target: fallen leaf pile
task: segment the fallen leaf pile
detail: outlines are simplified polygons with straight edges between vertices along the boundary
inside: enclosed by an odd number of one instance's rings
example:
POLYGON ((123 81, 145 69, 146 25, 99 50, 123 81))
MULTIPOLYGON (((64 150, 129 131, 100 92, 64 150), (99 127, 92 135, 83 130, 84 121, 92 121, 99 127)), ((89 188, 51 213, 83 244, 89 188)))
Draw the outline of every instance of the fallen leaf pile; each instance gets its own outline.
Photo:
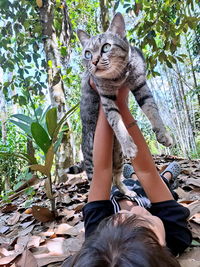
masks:
MULTIPOLYGON (((57 212, 56 216, 49 210, 50 204, 44 192, 44 181, 41 181, 33 186, 36 191, 32 208, 25 209, 24 204, 28 197, 23 193, 19 195, 8 204, 1 204, 0 209, 0 266, 7 267, 36 267, 45 266, 52 267, 61 266, 64 259, 78 251, 80 248, 84 239, 84 225, 81 211, 87 200, 89 185, 85 173, 69 175, 68 182, 54 185, 53 191, 56 201, 57 212)), ((178 259, 182 267, 200 267, 200 162, 197 160, 188 160, 170 156, 161 156, 154 158, 159 171, 163 171, 166 166, 171 162, 175 160, 180 164, 182 170, 178 178, 178 187, 175 191, 179 194, 179 202, 190 209, 191 214, 189 220, 189 224, 193 237, 193 241, 191 247, 178 259)))

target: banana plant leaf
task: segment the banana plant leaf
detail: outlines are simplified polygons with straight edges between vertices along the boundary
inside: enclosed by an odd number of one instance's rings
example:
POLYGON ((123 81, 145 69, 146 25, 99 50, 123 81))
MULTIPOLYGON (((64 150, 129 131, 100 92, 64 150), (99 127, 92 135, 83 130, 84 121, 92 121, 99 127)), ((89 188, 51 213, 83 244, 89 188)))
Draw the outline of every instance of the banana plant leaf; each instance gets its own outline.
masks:
POLYGON ((57 109, 58 108, 55 107, 51 108, 51 109, 47 111, 46 116, 46 121, 48 132, 51 137, 53 137, 55 130, 57 126, 57 109))
POLYGON ((52 143, 47 133, 43 127, 37 122, 33 122, 31 125, 31 132, 34 139, 36 143, 43 151, 46 154, 48 150, 52 143))

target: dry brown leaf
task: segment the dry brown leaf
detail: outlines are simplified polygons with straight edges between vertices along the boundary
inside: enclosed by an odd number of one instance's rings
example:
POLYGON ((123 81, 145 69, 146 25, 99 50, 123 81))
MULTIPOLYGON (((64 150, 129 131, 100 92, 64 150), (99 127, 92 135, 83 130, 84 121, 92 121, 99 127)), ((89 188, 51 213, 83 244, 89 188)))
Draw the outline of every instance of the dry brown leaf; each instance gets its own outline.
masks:
POLYGON ((24 229, 31 225, 35 220, 34 218, 34 220, 26 222, 20 224, 20 227, 21 225, 23 229, 24 229))
POLYGON ((1 258, 4 257, 10 256, 16 253, 15 252, 15 251, 12 250, 12 251, 5 249, 7 248, 1 247, 0 248, 0 256, 1 258))
POLYGON ((9 213, 17 209, 17 206, 13 204, 9 203, 10 204, 6 204, 3 208, 2 206, 1 211, 3 213, 9 213))
POLYGON ((41 222, 46 222, 53 221, 55 218, 52 212, 47 208, 42 207, 38 206, 33 206, 32 208, 32 212, 35 219, 41 222))
POLYGON ((174 190, 178 195, 180 200, 181 199, 189 200, 189 192, 185 192, 181 187, 179 187, 175 190, 174 190))
POLYGON ((66 208, 64 209, 58 214, 61 215, 67 216, 67 219, 69 219, 73 217, 75 212, 74 210, 69 210, 66 208))
POLYGON ((71 255, 80 250, 81 247, 83 242, 84 242, 84 235, 80 235, 74 238, 69 238, 65 241, 65 245, 68 249, 69 255, 71 255))
POLYGON ((28 242, 30 238, 30 236, 28 235, 24 236, 19 236, 17 240, 17 244, 16 242, 14 249, 15 247, 15 252, 18 253, 20 252, 21 253, 26 249, 28 242))
POLYGON ((190 211, 190 217, 191 217, 195 214, 200 212, 200 200, 196 200, 198 201, 195 201, 192 203, 188 205, 188 207, 190 211))
POLYGON ((68 249, 65 244, 67 239, 66 239, 62 237, 57 237, 57 238, 46 240, 45 244, 43 245, 41 245, 47 247, 50 253, 55 256, 60 255, 65 255, 65 254, 68 250, 68 249))
POLYGON ((200 249, 199 247, 197 248, 192 248, 189 252, 185 253, 178 258, 181 260, 192 259, 199 262, 200 264, 200 249))
POLYGON ((11 255, 10 256, 4 257, 0 259, 0 266, 2 266, 3 264, 3 266, 12 262, 17 256, 21 254, 22 253, 15 253, 11 255))
POLYGON ((24 222, 28 221, 32 218, 32 214, 27 214, 23 213, 22 215, 21 213, 21 223, 24 222))
POLYGON ((195 214, 193 217, 192 215, 192 219, 191 217, 190 220, 196 222, 194 223, 200 224, 200 213, 195 214))
POLYGON ((50 239, 56 238, 57 236, 55 233, 54 234, 50 236, 50 239))
POLYGON ((37 261, 36 260, 32 253, 28 250, 25 250, 21 256, 16 260, 16 267, 38 267, 37 261))
POLYGON ((43 247, 39 246, 40 247, 35 248, 37 247, 30 248, 30 250, 33 254, 34 256, 37 255, 41 254, 45 254, 49 253, 49 251, 47 247, 43 247))
POLYGON ((74 227, 80 235, 80 233, 84 233, 85 232, 84 227, 84 222, 80 222, 74 227))
POLYGON ((10 225, 14 225, 18 222, 21 215, 19 212, 15 212, 12 217, 11 217, 7 220, 7 224, 10 225))
POLYGON ((49 237, 55 234, 55 232, 51 230, 44 232, 42 232, 39 234, 40 236, 49 237))
POLYGON ((39 246, 42 241, 42 240, 41 236, 31 236, 28 242, 27 247, 28 248, 39 247, 39 246))
POLYGON ((47 265, 51 263, 58 262, 63 262, 67 256, 68 255, 64 256, 65 255, 56 256, 46 253, 42 254, 35 255, 35 257, 37 261, 38 267, 46 266, 47 265))
POLYGON ((86 203, 78 203, 80 204, 75 204, 71 206, 73 210, 75 210, 77 212, 81 211, 83 207, 85 204, 86 203))
POLYGON ((200 229, 199 225, 191 221, 189 221, 190 230, 191 230, 193 238, 200 238, 200 229))
POLYGON ((0 234, 3 234, 7 232, 10 228, 10 227, 4 225, 0 225, 0 234))
POLYGON ((182 267, 200 267, 200 262, 193 259, 186 259, 184 260, 178 260, 181 266, 182 267))
POLYGON ((36 225, 30 225, 30 226, 19 232, 18 236, 24 236, 31 232, 35 226, 36 225))
POLYGON ((188 170, 185 169, 180 172, 187 175, 190 175, 191 174, 191 170, 186 169, 188 170))
POLYGON ((73 227, 68 224, 64 223, 62 224, 60 224, 55 232, 57 235, 78 235, 78 231, 73 227))
POLYGON ((185 182, 189 185, 193 185, 199 187, 200 187, 200 179, 191 178, 187 179, 187 182, 185 182))

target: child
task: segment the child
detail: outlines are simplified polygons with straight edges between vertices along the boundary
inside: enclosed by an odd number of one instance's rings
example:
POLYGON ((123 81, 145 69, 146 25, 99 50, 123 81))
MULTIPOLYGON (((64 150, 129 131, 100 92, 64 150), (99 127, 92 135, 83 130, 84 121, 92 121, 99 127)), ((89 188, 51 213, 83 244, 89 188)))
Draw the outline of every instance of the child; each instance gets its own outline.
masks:
MULTIPOLYGON (((190 244, 192 239, 191 234, 187 226, 187 218, 189 215, 189 210, 176 202, 164 181, 160 178, 147 145, 139 129, 128 108, 126 101, 128 93, 128 88, 121 88, 118 93, 117 104, 124 123, 138 148, 138 152, 136 158, 131 161, 138 179, 152 205, 148 210, 143 207, 138 206, 136 202, 125 199, 118 201, 121 210, 114 215, 114 206, 110 198, 112 179, 112 160, 113 138, 113 132, 109 125, 101 107, 100 107, 98 120, 95 134, 93 155, 94 171, 88 198, 88 202, 83 209, 85 228, 85 235, 86 239, 80 251, 64 263, 63 266, 86 267, 130 267, 134 266, 149 267, 158 267, 181 266, 174 256, 183 252, 190 244)), ((168 173, 165 174, 166 178, 170 178, 168 173)))

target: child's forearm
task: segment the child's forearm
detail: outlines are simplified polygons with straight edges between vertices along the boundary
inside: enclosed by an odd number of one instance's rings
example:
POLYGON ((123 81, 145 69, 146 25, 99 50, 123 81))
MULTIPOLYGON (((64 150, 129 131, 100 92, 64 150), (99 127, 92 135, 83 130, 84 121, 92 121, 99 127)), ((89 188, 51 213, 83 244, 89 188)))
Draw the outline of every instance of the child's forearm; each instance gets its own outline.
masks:
POLYGON ((103 111, 102 107, 100 107, 98 120, 96 128, 94 140, 93 157, 94 171, 88 198, 88 202, 99 200, 106 200, 110 199, 110 193, 112 181, 112 171, 113 137, 113 132, 107 120, 103 111))
POLYGON ((145 140, 137 124, 131 123, 134 122, 133 116, 132 116, 126 103, 125 102, 118 105, 121 114, 125 125, 130 126, 127 130, 133 139, 138 149, 136 158, 132 161, 136 174, 144 189, 151 202, 158 202, 173 199, 173 198, 169 190, 159 175, 150 152, 145 140))

